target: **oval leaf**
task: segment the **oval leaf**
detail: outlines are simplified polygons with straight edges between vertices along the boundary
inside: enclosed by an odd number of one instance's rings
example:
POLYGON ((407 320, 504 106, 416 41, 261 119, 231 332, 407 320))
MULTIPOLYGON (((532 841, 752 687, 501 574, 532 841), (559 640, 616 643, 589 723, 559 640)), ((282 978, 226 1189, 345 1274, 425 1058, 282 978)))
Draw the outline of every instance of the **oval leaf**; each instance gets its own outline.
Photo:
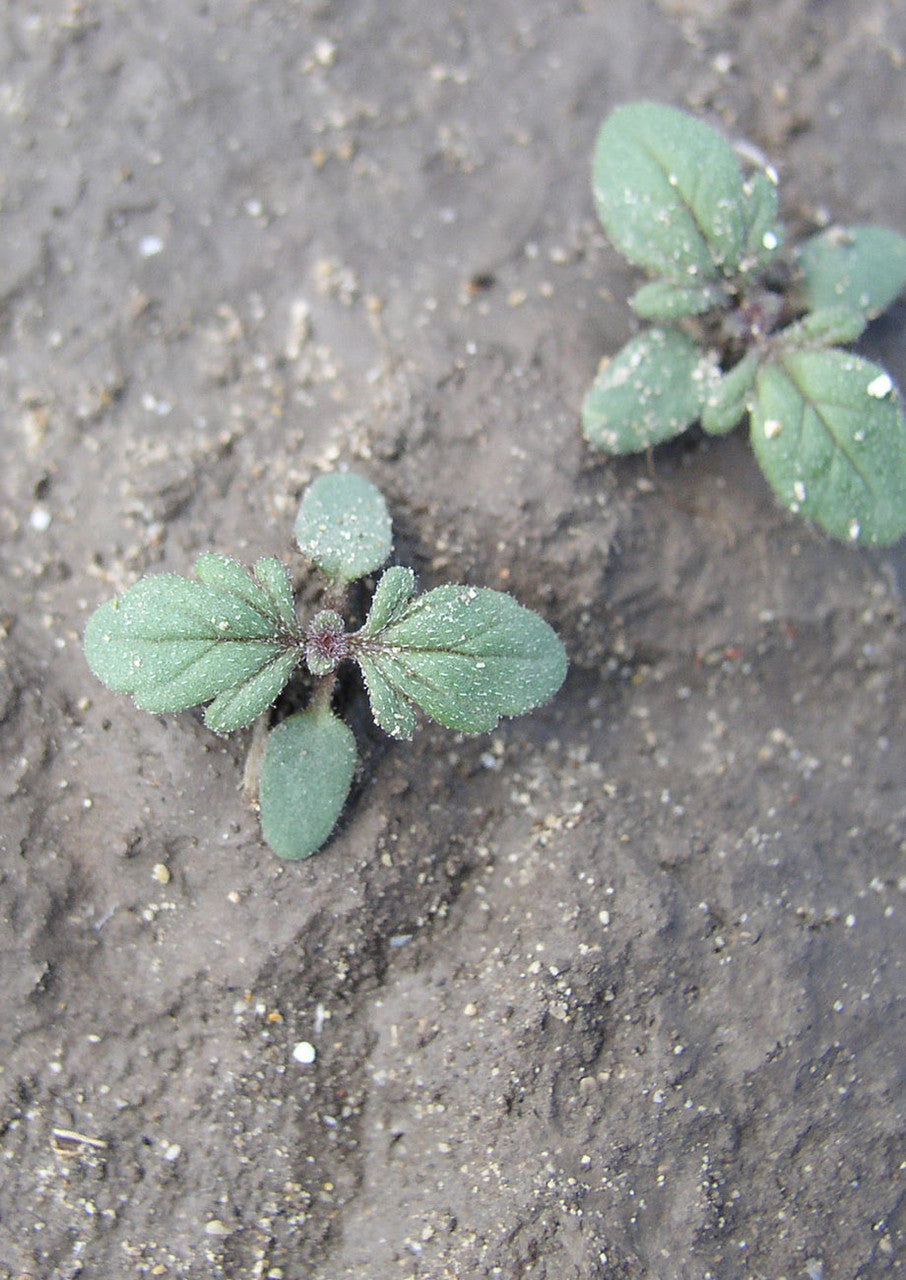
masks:
POLYGON ((415 710, 405 691, 406 685, 405 677, 401 682, 393 683, 397 671, 386 655, 373 656, 361 649, 357 656, 375 721, 382 730, 395 738, 407 740, 413 736, 416 722, 415 710))
POLYGON ((665 280, 654 280, 641 287, 630 300, 630 304, 640 317, 651 320, 674 320, 689 316, 701 315, 708 311, 726 307, 729 300, 726 292, 721 285, 712 283, 697 285, 680 284, 665 280))
POLYGON ((99 607, 89 620, 84 637, 85 654, 94 673, 113 691, 132 693, 138 707, 155 712, 178 711, 207 702, 256 678, 294 646, 278 623, 240 593, 165 573, 142 579, 121 596, 99 607))
POLYGON ((749 227, 742 171, 731 147, 713 128, 679 110, 651 102, 638 102, 617 108, 603 123, 596 144, 593 168, 593 193, 599 218, 615 246, 632 262, 655 274, 679 281, 716 279, 721 273, 735 274, 745 250, 749 227))
POLYGON ((681 330, 653 328, 633 339, 610 361, 603 365, 585 399, 582 411, 583 430, 589 442, 611 454, 626 454, 640 451, 676 436, 698 419, 716 371, 713 363, 681 330))
POLYGON ((807 239, 799 249, 799 264, 803 274, 802 293, 805 304, 809 309, 844 306, 858 310, 870 319, 876 317, 896 299, 906 286, 906 238, 891 229, 874 226, 858 226, 850 228, 835 226, 807 239))
POLYGON ((220 694, 207 706, 205 713, 205 723, 214 733, 225 734, 249 724, 265 711, 274 703, 288 683, 299 661, 300 653, 298 649, 284 651, 242 684, 220 694))
POLYGON ((906 421, 890 377, 880 366, 844 351, 831 350, 787 351, 758 370, 752 414, 752 443, 762 469, 782 502, 791 510, 814 520, 839 540, 887 546, 906 534, 906 421))
POLYGON ((702 411, 701 420, 703 429, 710 435, 723 435, 734 429, 743 416, 748 406, 761 357, 757 351, 750 351, 746 356, 712 385, 702 411))
POLYGON ((768 265, 779 253, 784 243, 785 233, 778 217, 778 201, 776 177, 773 172, 758 170, 743 183, 747 201, 746 214, 747 226, 745 252, 745 258, 741 265, 742 269, 748 271, 758 270, 768 265))
POLYGON ((295 525, 295 534, 300 548, 329 578, 340 583, 351 582, 379 568, 389 556, 392 544, 392 527, 385 500, 379 490, 363 477, 349 473, 333 473, 321 477, 311 485, 302 499, 295 525))
POLYGON ((783 329, 777 338, 787 348, 802 347, 829 346, 854 342, 861 336, 867 326, 868 320, 864 313, 847 306, 823 307, 808 313, 799 320, 783 329))
POLYGON ((410 736, 413 720, 401 707, 408 701, 418 705, 440 723, 468 734, 493 730, 501 717, 521 714, 547 701, 561 686, 567 670, 566 650, 552 628, 538 615, 522 606, 511 596, 491 589, 445 585, 416 598, 378 634, 352 636, 354 655, 360 662, 370 693, 375 692, 375 718, 394 736, 410 736))
POLYGON ((297 860, 310 856, 324 844, 333 830, 350 790, 357 760, 355 740, 351 730, 329 711, 308 710, 291 716, 276 727, 268 736, 262 764, 259 794, 261 828, 266 842, 280 858, 297 860))
POLYGON ((392 566, 382 576, 375 590, 368 616, 361 630, 362 634, 371 635, 388 625, 406 606, 414 594, 416 581, 414 571, 410 568, 402 566, 392 566))

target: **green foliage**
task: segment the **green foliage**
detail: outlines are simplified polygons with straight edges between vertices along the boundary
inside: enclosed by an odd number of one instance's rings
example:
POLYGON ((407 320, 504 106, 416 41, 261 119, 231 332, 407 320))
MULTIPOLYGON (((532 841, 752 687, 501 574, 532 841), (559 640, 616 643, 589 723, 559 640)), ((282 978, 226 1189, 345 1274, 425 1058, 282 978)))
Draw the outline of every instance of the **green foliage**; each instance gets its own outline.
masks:
POLYGON ((752 444, 764 472, 781 500, 790 508, 818 522, 837 538, 877 545, 889 544, 902 535, 906 492, 906 435, 903 431, 901 405, 890 378, 880 366, 839 349, 783 350, 759 366, 752 420, 752 444))
POLYGON ((634 453, 672 438, 690 426, 700 416, 714 368, 694 342, 679 329, 650 328, 630 341, 612 360, 604 363, 586 397, 582 408, 583 428, 589 441, 612 454, 634 453))
POLYGON ((301 551, 329 578, 339 583, 349 583, 380 568, 389 556, 392 546, 391 522, 383 495, 363 477, 349 473, 330 473, 311 484, 301 503, 295 525, 295 535, 301 551))
POLYGON ((746 174, 729 144, 706 124, 670 107, 644 101, 617 108, 600 128, 593 165, 593 191, 598 214, 613 243, 629 260, 653 276, 630 300, 637 315, 657 324, 639 334, 600 369, 583 403, 583 429, 590 443, 614 455, 635 452, 673 438, 699 419, 707 434, 725 435, 748 413, 755 456, 780 500, 837 538, 872 545, 889 545, 906 534, 906 423, 900 399, 884 370, 839 349, 858 339, 868 322, 892 303, 906 285, 906 238, 880 227, 832 228, 806 240, 784 263, 785 231, 779 219, 775 176, 767 169, 746 174))
POLYGON ((799 249, 798 262, 802 275, 801 291, 805 307, 811 311, 824 307, 847 306, 862 313, 868 319, 875 318, 890 306, 906 286, 906 239, 888 228, 871 226, 832 227, 806 240, 799 249))
POLYGON ((548 700, 564 681, 567 664, 565 650, 548 623, 506 594, 491 589, 446 585, 404 603, 401 591, 391 613, 377 630, 373 624, 351 638, 354 655, 363 671, 377 722, 392 736, 410 737, 414 721, 413 702, 443 725, 469 734, 493 730, 502 716, 518 715, 548 700))
POLYGON ((132 693, 137 707, 154 712, 173 712, 211 701, 206 717, 209 727, 225 733, 250 723, 273 702, 287 682, 300 656, 295 618, 285 609, 292 592, 281 565, 279 578, 274 568, 279 562, 258 562, 254 578, 235 562, 219 556, 201 556, 196 565, 198 582, 167 573, 142 579, 121 596, 101 606, 88 622, 84 641, 86 656, 95 674, 114 691, 132 693))
POLYGON ((709 127, 677 110, 650 101, 617 108, 604 123, 598 136, 593 167, 593 191, 598 214, 613 243, 629 261, 668 280, 681 282, 714 280, 737 271, 747 247, 749 224, 743 175, 732 148, 709 127))
POLYGON ((247 725, 272 707, 299 666, 308 671, 310 707, 284 720, 266 738, 260 781, 260 812, 264 837, 279 856, 296 860, 313 854, 331 834, 348 794, 357 763, 353 733, 329 709, 338 667, 352 658, 362 669, 376 722, 395 737, 411 737, 418 706, 445 726, 470 734, 495 728, 501 716, 521 714, 550 699, 566 676, 565 648, 546 622, 501 591, 447 585, 417 597, 414 572, 399 565, 386 570, 378 583, 366 621, 358 631, 349 632, 342 613, 346 584, 379 568, 391 550, 392 530, 382 494, 362 477, 340 474, 319 478, 304 495, 295 527, 300 546, 325 577, 331 607, 318 609, 304 626, 299 623, 290 578, 278 559, 259 559, 252 573, 225 556, 205 554, 195 562, 196 581, 168 573, 148 577, 97 609, 87 624, 83 646, 91 669, 111 690, 132 693, 137 706, 153 712, 178 711, 206 703, 207 726, 222 734, 247 725))
POLYGON ((296 860, 305 858, 316 852, 329 837, 345 804, 354 776, 357 760, 355 738, 348 726, 328 710, 314 709, 291 715, 269 733, 262 765, 259 792, 260 818, 263 836, 275 853, 282 858, 296 860))

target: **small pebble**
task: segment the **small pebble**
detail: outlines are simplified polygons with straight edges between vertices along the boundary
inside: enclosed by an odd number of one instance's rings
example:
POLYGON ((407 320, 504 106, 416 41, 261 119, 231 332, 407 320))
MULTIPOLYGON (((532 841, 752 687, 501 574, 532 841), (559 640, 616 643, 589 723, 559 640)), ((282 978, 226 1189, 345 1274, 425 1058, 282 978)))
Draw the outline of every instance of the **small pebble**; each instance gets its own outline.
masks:
POLYGON ((310 1065, 314 1063, 316 1059, 316 1049, 309 1041, 301 1041, 294 1046, 292 1054, 293 1058, 299 1063, 303 1065, 310 1065))
POLYGON ((168 884, 171 879, 171 874, 169 869, 164 863, 158 863, 153 867, 152 874, 153 878, 160 884, 168 884))
POLYGON ((867 394, 873 398, 883 399, 891 393, 893 389, 893 383, 890 377, 886 373, 882 373, 872 380, 866 388, 867 394))

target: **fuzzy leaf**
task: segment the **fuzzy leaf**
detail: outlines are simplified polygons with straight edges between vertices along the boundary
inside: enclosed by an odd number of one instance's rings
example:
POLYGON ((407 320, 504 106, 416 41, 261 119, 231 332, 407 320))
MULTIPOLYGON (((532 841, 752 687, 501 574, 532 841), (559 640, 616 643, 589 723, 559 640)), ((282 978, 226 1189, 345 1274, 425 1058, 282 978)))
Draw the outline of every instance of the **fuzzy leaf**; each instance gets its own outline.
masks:
POLYGON ((776 178, 760 170, 752 174, 744 183, 746 198, 746 220, 747 224, 744 269, 750 270, 763 268, 776 257, 783 245, 785 233, 778 216, 778 200, 776 178))
POLYGON ((276 614, 285 628, 295 632, 298 628, 292 582, 285 566, 276 558, 266 557, 258 560, 254 567, 254 576, 271 600, 276 614))
POLYGON ((633 339, 608 363, 603 365, 585 398, 582 411, 583 430, 589 442, 611 454, 626 454, 640 451, 678 435, 698 418, 716 371, 712 363, 687 336, 677 329, 652 328, 633 339))
POLYGON ((802 292, 805 304, 810 309, 845 306, 858 310, 870 319, 876 317, 896 299, 906 286, 906 238, 891 229, 874 226, 839 227, 835 226, 807 239, 799 249, 799 264, 803 273, 802 292))
POLYGON ((248 680, 218 695, 207 707, 205 713, 205 723, 214 733, 225 734, 251 723, 274 703, 288 683, 299 660, 299 650, 294 648, 282 652, 248 680))
MULTIPOLYGON (((203 703, 253 682, 291 648, 283 628, 241 593, 170 574, 145 577, 119 597, 100 606, 88 621, 84 641, 86 657, 95 674, 113 691, 132 693, 137 707, 154 712, 178 711, 203 703)), ((258 697, 248 691, 248 719, 237 719, 241 698, 227 718, 232 729, 254 718, 265 707, 258 705, 267 681, 263 676, 258 697)), ((277 664, 280 672, 292 667, 288 659, 277 664)))
POLYGON ((321 477, 311 485, 302 499, 295 525, 295 534, 301 550, 330 578, 340 583, 351 582, 379 568, 389 556, 392 544, 392 527, 385 500, 379 490, 363 477, 350 473, 332 473, 321 477))
POLYGON ((644 319, 669 321, 697 315, 727 306, 728 301, 726 291, 718 284, 710 283, 695 285, 682 284, 665 280, 654 280, 639 288, 630 300, 630 304, 638 315, 644 319))
POLYGON ((855 342, 867 328, 868 320, 864 313, 847 306, 821 307, 807 314, 778 333, 775 340, 786 348, 801 347, 831 346, 855 342))
POLYGON ((611 240, 627 259, 653 273, 675 281, 712 280, 736 272, 746 248, 748 225, 743 175, 732 148, 714 129, 679 110, 651 102, 639 102, 618 107, 603 123, 597 139, 593 168, 593 191, 598 215, 611 240))
POLYGON ((752 414, 752 444, 763 471, 782 502, 791 510, 812 519, 840 540, 887 546, 906 534, 906 424, 898 395, 889 376, 880 366, 842 350, 784 351, 758 370, 752 414))
POLYGON ((352 636, 354 651, 374 700, 375 718, 390 734, 409 737, 415 720, 404 704, 415 703, 443 725, 467 733, 491 731, 502 716, 518 715, 544 703, 557 691, 566 675, 567 661, 564 646, 542 617, 518 604, 512 597, 492 589, 445 585, 414 599, 377 634, 352 636))
POLYGON ((278 725, 268 736, 262 763, 259 792, 261 828, 266 842, 279 857, 294 860, 306 858, 317 851, 330 836, 349 793, 357 761, 355 740, 351 730, 329 711, 308 710, 291 716, 278 725))
POLYGON ((413 735, 416 723, 415 707, 407 698, 405 676, 400 680, 394 663, 386 655, 375 657, 365 650, 360 650, 357 655, 375 721, 384 732, 398 739, 410 739, 413 735))
POLYGON ((702 410, 701 421, 703 429, 710 435, 723 435, 732 430, 746 413, 761 358, 757 352, 751 350, 746 356, 712 385, 702 410))
POLYGON ((196 559, 195 572, 200 581, 212 587, 234 595, 277 626, 298 632, 291 583, 286 570, 279 560, 268 558, 257 560, 253 576, 237 561, 217 553, 204 553, 196 559))
POLYGON ((415 593, 415 574, 411 568, 400 566, 391 566, 381 577, 375 590, 368 616, 360 634, 365 635, 375 634, 390 623, 405 607, 415 593))

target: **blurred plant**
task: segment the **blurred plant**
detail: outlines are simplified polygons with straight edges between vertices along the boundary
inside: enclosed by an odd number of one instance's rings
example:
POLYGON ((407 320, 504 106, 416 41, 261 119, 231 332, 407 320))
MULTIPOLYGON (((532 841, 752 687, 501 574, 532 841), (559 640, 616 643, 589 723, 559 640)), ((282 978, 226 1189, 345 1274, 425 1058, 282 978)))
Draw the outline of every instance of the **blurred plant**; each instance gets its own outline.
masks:
POLYGON ((697 420, 708 435, 728 434, 748 411, 755 456, 781 503, 844 541, 888 546, 906 533, 906 420, 892 378, 878 365, 840 347, 855 341, 869 323, 893 302, 906 284, 906 239, 891 230, 875 226, 829 227, 786 254, 774 173, 766 164, 745 173, 732 147, 709 126, 679 110, 647 101, 618 107, 605 121, 598 135, 593 166, 593 191, 598 215, 614 246, 653 278, 636 291, 630 303, 641 319, 654 322, 602 365, 583 405, 583 430, 590 443, 612 455, 640 451, 677 436, 697 420))
POLYGON ((390 566, 379 579, 363 626, 349 633, 342 613, 350 584, 382 567, 392 550, 391 522, 383 495, 362 476, 338 472, 315 480, 303 497, 294 527, 299 548, 326 580, 321 607, 306 623, 299 622, 291 580, 279 559, 259 559, 251 572, 223 555, 202 554, 194 565, 197 581, 172 574, 150 575, 95 611, 86 628, 83 647, 92 670, 112 691, 131 693, 139 709, 171 713, 206 703, 205 724, 222 735, 264 717, 300 666, 309 673, 311 688, 307 709, 288 716, 267 734, 260 767, 259 805, 263 836, 278 856, 299 860, 317 851, 330 836, 348 795, 358 760, 353 733, 330 709, 338 666, 353 659, 361 669, 376 723, 395 738, 410 738, 418 706, 443 725, 468 734, 493 730, 502 716, 521 714, 547 701, 559 689, 568 668, 564 647, 548 623, 507 594, 486 588, 446 585, 419 595, 411 568, 390 566))

